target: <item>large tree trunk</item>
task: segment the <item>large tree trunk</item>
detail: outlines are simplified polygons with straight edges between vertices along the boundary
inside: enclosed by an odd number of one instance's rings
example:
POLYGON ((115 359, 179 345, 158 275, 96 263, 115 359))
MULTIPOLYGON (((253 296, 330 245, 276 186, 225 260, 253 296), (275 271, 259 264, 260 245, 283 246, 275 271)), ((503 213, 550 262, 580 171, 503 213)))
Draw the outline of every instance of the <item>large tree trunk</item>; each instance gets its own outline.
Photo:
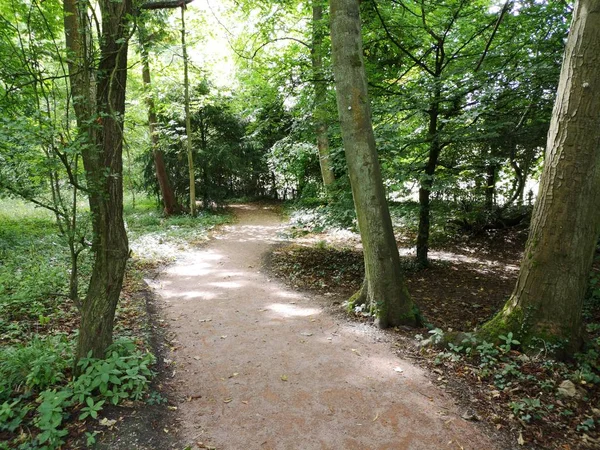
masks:
POLYGON ((313 0, 312 11, 313 11, 312 58, 313 81, 314 95, 314 101, 313 118, 318 147, 320 167, 323 183, 326 189, 335 182, 335 177, 331 161, 328 134, 328 127, 327 120, 328 114, 326 106, 327 102, 327 85, 324 79, 323 62, 323 54, 324 50, 323 37, 325 28, 323 22, 323 0, 313 0))
POLYGON ((77 360, 90 354, 95 357, 104 357, 105 350, 111 344, 115 311, 122 285, 128 253, 128 243, 123 218, 122 153, 123 139, 123 118, 125 107, 125 91, 127 75, 128 21, 132 11, 132 4, 130 0, 119 2, 104 0, 98 2, 101 18, 100 57, 97 67, 92 59, 91 36, 88 25, 87 4, 69 0, 64 0, 66 45, 70 54, 69 65, 71 90, 79 128, 86 142, 82 154, 89 194, 90 211, 92 216, 94 261, 88 292, 81 306, 81 323, 76 354, 77 360), (95 72, 98 78, 96 82, 92 77, 95 72))
POLYGON ((163 154, 159 147, 158 135, 156 131, 157 118, 155 110, 155 104, 151 88, 151 79, 148 52, 145 40, 145 33, 140 30, 140 48, 142 64, 142 75, 144 87, 146 91, 146 101, 148 108, 148 114, 149 130, 151 139, 152 151, 157 179, 159 186, 163 202, 165 216, 173 215, 179 212, 179 207, 176 200, 174 192, 169 181, 163 154))
POLYGON ((600 0, 580 0, 575 7, 573 20, 566 47, 556 101, 547 141, 545 165, 541 180, 539 196, 534 208, 530 234, 514 292, 502 311, 483 327, 481 334, 496 338, 500 332, 512 331, 525 343, 530 343, 534 337, 547 341, 562 343, 566 352, 572 354, 582 343, 582 306, 588 282, 588 276, 600 230, 600 216, 596 203, 600 195, 600 70, 600 0))
POLYGON ((331 0, 331 28, 333 64, 340 124, 364 254, 366 282, 362 290, 363 294, 380 327, 394 326, 402 324, 415 325, 420 324, 420 313, 411 300, 405 285, 383 186, 372 126, 366 76, 362 54, 362 41, 360 27, 359 0, 331 0))

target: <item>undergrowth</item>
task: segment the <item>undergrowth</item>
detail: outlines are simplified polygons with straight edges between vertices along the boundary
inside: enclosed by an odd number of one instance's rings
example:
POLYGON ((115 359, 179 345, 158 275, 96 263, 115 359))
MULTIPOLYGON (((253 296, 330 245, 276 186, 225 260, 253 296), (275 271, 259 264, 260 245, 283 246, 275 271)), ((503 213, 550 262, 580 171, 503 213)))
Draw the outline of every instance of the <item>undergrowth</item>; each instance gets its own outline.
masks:
MULTIPOLYGON (((77 336, 78 312, 67 296, 70 265, 68 248, 50 213, 16 200, 0 199, 0 449, 57 449, 70 442, 82 431, 81 422, 101 420, 102 411, 109 405, 118 405, 126 401, 154 400, 146 390, 153 376, 154 357, 148 350, 148 328, 145 324, 145 300, 138 293, 142 286, 143 269, 156 262, 152 254, 162 254, 161 245, 172 245, 177 252, 184 246, 203 242, 212 226, 230 220, 228 215, 201 212, 196 218, 183 216, 164 219, 152 202, 144 200, 135 208, 126 207, 125 216, 134 257, 129 261, 121 298, 116 312, 115 339, 104 359, 84 358, 78 362, 80 376, 74 377, 74 349, 77 336)), ((83 298, 91 269, 91 255, 85 251, 80 258, 80 294, 83 298)), ((96 432, 86 434, 87 445, 92 445, 96 438, 96 432)))
POLYGON ((421 351, 434 365, 445 369, 445 373, 457 375, 472 385, 479 385, 481 394, 492 411, 487 418, 499 427, 508 426, 518 431, 520 444, 546 445, 547 441, 568 442, 564 448, 574 444, 579 448, 597 448, 600 444, 600 411, 598 404, 600 393, 600 282, 596 269, 590 277, 590 288, 585 302, 584 317, 588 339, 583 349, 571 361, 558 361, 553 358, 554 354, 560 353, 560 344, 551 344, 538 339, 525 349, 512 333, 498 336, 498 344, 478 339, 474 333, 463 333, 460 342, 450 342, 444 350, 440 351, 434 348, 445 341, 444 332, 438 328, 429 331, 426 339, 423 335, 416 335, 421 342, 421 351))

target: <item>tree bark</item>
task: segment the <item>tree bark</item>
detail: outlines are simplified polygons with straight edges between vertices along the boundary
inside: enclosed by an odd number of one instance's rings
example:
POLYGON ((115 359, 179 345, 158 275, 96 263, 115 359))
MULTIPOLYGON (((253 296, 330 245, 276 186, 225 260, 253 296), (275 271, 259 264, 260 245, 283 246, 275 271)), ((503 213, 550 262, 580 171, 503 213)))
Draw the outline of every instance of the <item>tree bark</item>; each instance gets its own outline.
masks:
POLYGON ((195 217, 196 209, 195 176, 195 171, 194 166, 191 132, 190 100, 189 91, 188 57, 185 35, 186 31, 185 20, 185 5, 181 5, 181 22, 182 26, 181 31, 181 38, 184 66, 184 91, 186 134, 186 143, 189 174, 190 198, 190 214, 195 217))
POLYGON ((486 176, 485 199, 485 207, 487 212, 492 212, 495 204, 495 200, 496 194, 495 190, 496 182, 496 167, 493 163, 486 166, 486 176))
MULTIPOLYGON (((430 229, 430 198, 434 180, 435 173, 438 161, 442 148, 439 138, 439 131, 438 127, 439 115, 439 107, 441 99, 441 92, 438 78, 436 75, 434 94, 428 111, 429 117, 428 133, 429 149, 428 160, 424 172, 424 176, 419 189, 419 222, 416 243, 416 261, 419 266, 423 267, 427 267, 429 263, 428 256, 430 229)), ((436 68, 441 71, 441 65, 436 68)))
POLYGON ((312 55, 313 84, 314 96, 313 118, 319 156, 320 167, 323 183, 326 189, 332 185, 335 181, 335 176, 331 162, 328 132, 327 115, 327 85, 324 79, 323 60, 323 54, 324 50, 323 37, 325 27, 323 23, 323 0, 313 0, 312 9, 313 14, 312 55))
POLYGON ((125 94, 127 75, 128 21, 132 11, 132 1, 114 2, 110 0, 102 0, 98 2, 101 17, 100 58, 97 64, 92 59, 92 42, 88 19, 87 4, 73 0, 64 0, 64 16, 66 44, 69 55, 69 75, 74 107, 80 132, 85 141, 82 152, 88 190, 93 232, 92 248, 94 259, 88 291, 81 308, 81 322, 76 353, 77 360, 88 355, 101 358, 112 341, 114 316, 120 293, 128 254, 128 242, 123 219, 123 181, 122 177, 123 117, 125 109, 125 94), (93 74, 98 74, 95 81, 93 74))
POLYGON ((142 64, 142 75, 144 87, 146 91, 146 101, 148 109, 148 121, 151 140, 153 158, 155 166, 156 175, 160 190, 163 202, 165 216, 173 215, 179 212, 179 207, 176 200, 174 192, 169 181, 163 154, 159 147, 158 136, 156 132, 156 125, 158 122, 155 110, 155 104, 151 89, 151 78, 147 45, 145 41, 144 33, 140 31, 140 49, 142 64))
POLYGON ((512 331, 526 344, 537 338, 562 344, 564 353, 570 354, 578 349, 582 341, 582 308, 595 248, 600 232, 600 216, 596 203, 600 193, 600 76, 600 0, 580 0, 575 6, 572 25, 567 41, 556 101, 547 140, 545 164, 540 184, 539 196, 534 208, 530 233, 516 286, 504 309, 482 328, 481 334, 496 338, 500 332, 512 331))
POLYGON ((331 0, 331 29, 333 66, 335 78, 337 102, 343 141, 364 253, 366 284, 357 295, 365 295, 370 309, 381 328, 403 324, 416 325, 420 324, 420 314, 410 297, 405 285, 383 185, 372 126, 366 75, 364 66, 360 25, 359 0, 331 0))

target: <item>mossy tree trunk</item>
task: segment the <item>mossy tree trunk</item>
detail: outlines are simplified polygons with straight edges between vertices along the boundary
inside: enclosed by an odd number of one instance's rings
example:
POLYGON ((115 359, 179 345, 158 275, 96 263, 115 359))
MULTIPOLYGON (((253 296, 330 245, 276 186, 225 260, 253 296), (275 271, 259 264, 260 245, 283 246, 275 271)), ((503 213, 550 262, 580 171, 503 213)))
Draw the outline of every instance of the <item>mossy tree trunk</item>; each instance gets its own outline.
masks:
POLYGON ((81 306, 81 322, 76 353, 77 360, 91 353, 95 357, 104 357, 105 350, 112 342, 114 316, 122 285, 128 254, 128 242, 123 219, 123 168, 122 159, 123 137, 123 119, 125 108, 125 92, 127 76, 128 22, 133 9, 131 0, 116 2, 109 0, 99 0, 98 5, 101 16, 101 36, 98 36, 99 48, 98 60, 94 58, 94 45, 87 2, 64 0, 64 16, 66 44, 69 55, 70 86, 79 129, 83 140, 82 155, 86 177, 93 232, 92 250, 94 255, 92 272, 87 294, 81 306))
POLYGON ((348 169, 364 252, 366 278, 362 289, 356 296, 367 302, 381 328, 403 324, 416 325, 420 322, 419 312, 411 300, 405 285, 383 185, 372 126, 366 75, 364 65, 358 0, 331 0, 331 30, 333 65, 335 80, 338 110, 348 169))
POLYGON ((564 344, 563 351, 569 354, 577 350, 582 341, 582 307, 595 248, 600 232, 600 216, 597 203, 600 196, 600 70, 600 0, 580 0, 575 6, 572 25, 567 42, 557 95, 547 141, 544 170, 541 179, 539 195, 534 208, 530 233, 514 292, 502 311, 481 328, 480 335, 496 338, 499 333, 513 331, 523 343, 530 343, 534 337, 564 344))

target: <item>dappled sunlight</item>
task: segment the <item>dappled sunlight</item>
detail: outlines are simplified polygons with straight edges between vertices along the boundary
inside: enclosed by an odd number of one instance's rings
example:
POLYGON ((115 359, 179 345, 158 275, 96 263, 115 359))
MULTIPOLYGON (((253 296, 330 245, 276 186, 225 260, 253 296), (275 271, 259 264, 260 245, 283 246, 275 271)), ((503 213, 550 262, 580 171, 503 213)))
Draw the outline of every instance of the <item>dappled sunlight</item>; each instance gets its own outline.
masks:
MULTIPOLYGON (((311 233, 304 236, 294 238, 294 244, 305 246, 327 245, 339 248, 350 248, 362 251, 362 246, 359 234, 350 230, 338 229, 331 229, 321 233, 311 233)), ((486 268, 499 269, 505 270, 509 272, 518 272, 519 266, 515 264, 508 264, 502 261, 477 256, 476 252, 465 247, 464 251, 475 253, 471 255, 447 251, 433 250, 429 250, 428 255, 430 260, 435 261, 454 262, 480 265, 481 267, 475 270, 485 273, 490 273, 486 268)), ((399 255, 403 257, 413 258, 417 255, 415 247, 398 247, 399 255)))
MULTIPOLYGON (((503 262, 472 256, 446 251, 429 250, 428 255, 431 260, 436 261, 444 261, 456 263, 462 263, 475 264, 485 266, 492 268, 500 268, 509 271, 519 271, 519 266, 512 264, 507 264, 503 262)), ((414 257, 416 253, 414 248, 399 248, 400 256, 410 257, 414 257)), ((485 269, 481 269, 482 273, 488 273, 485 269)))
POLYGON ((214 237, 217 240, 226 240, 238 242, 251 242, 255 241, 260 242, 267 242, 274 243, 287 241, 287 238, 283 234, 283 228, 279 226, 251 225, 237 225, 235 226, 227 226, 223 227, 224 233, 214 237))
POLYGON ((223 255, 210 250, 206 250, 204 251, 197 251, 187 254, 186 259, 186 264, 180 264, 171 266, 165 269, 165 272, 171 274, 179 276, 190 276, 190 277, 207 275, 214 272, 214 263, 223 260, 223 255))
POLYGON ((269 305, 265 308, 276 313, 282 317, 305 317, 317 315, 323 311, 321 309, 315 308, 303 307, 291 304, 274 303, 274 304, 269 305))
POLYGON ((207 275, 213 272, 210 264, 202 263, 196 264, 184 267, 183 266, 175 267, 171 267, 166 270, 166 272, 176 275, 183 276, 200 276, 207 275))
POLYGON ((277 291, 274 291, 272 294, 279 297, 287 299, 300 299, 304 297, 300 294, 292 291, 286 291, 281 290, 277 291))
POLYGON ((197 291, 195 290, 185 291, 164 289, 164 287, 161 291, 162 296, 167 299, 171 299, 175 298, 189 300, 213 300, 219 297, 218 293, 207 291, 197 291))
POLYGON ((240 288, 244 286, 244 284, 239 282, 230 282, 226 281, 224 282, 211 282, 207 284, 210 286, 214 286, 220 288, 231 289, 235 289, 240 288))
MULTIPOLYGON (((436 415, 431 413, 430 396, 435 395, 425 383, 420 370, 397 358, 390 350, 389 336, 369 324, 342 321, 328 313, 329 307, 323 301, 285 287, 262 269, 262 256, 269 248, 285 239, 280 237, 281 226, 271 226, 277 219, 249 213, 241 206, 238 210, 241 224, 223 229, 207 250, 185 252, 157 283, 167 306, 165 310, 176 334, 172 350, 177 367, 178 396, 185 399, 191 393, 198 396, 198 401, 183 400, 176 406, 185 414, 192 414, 194 420, 217 417, 220 421, 232 419, 236 424, 250 417, 262 418, 277 426, 321 426, 323 436, 329 436, 332 426, 346 431, 349 423, 374 430, 375 435, 397 435, 411 417, 416 415, 426 429, 440 429, 444 426, 436 415)), ((338 440, 335 448, 371 448, 367 445, 351 445, 345 440, 338 440)), ((237 425, 228 422, 221 427, 226 432, 237 425)), ((404 442, 411 443, 413 438, 410 432, 404 442)), ((263 430, 265 421, 256 426, 263 430)), ((241 443, 231 448, 244 448, 241 443)), ((423 448, 442 448, 435 445, 423 448)))

